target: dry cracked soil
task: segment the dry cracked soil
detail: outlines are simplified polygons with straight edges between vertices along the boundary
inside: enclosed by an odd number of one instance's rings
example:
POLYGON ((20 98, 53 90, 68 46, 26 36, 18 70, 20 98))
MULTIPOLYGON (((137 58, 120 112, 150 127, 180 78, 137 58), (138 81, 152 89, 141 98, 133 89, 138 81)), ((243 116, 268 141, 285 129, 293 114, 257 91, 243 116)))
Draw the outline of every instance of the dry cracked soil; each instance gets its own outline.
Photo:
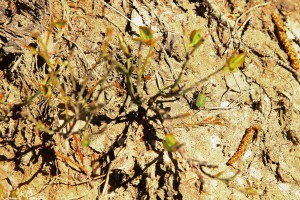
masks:
POLYGON ((0 0, 0 199, 264 199, 269 200, 300 199, 300 83, 299 72, 291 67, 292 62, 279 35, 279 30, 283 29, 299 60, 300 22, 300 1, 266 0, 202 0, 135 0, 131 1, 121 0, 0 0), (142 94, 144 103, 136 103, 131 95, 127 77, 115 67, 117 63, 126 66, 126 57, 120 48, 118 36, 122 36, 130 48, 133 86, 142 94), (149 48, 135 40, 140 32, 138 26, 149 26, 154 33, 155 45, 142 77, 142 84, 138 84, 138 73, 149 48), (173 83, 182 71, 178 90, 194 85, 193 89, 182 95, 160 97, 150 104, 148 100, 165 86, 173 83), (247 56, 244 63, 237 72, 222 72, 209 76, 224 66, 233 52, 246 52, 247 56), (190 32, 200 29, 205 41, 190 57, 186 56, 185 44, 189 39, 190 32), (169 152, 164 149, 163 143, 167 133, 171 133, 181 145, 177 151, 169 152), (205 89, 206 102, 200 109, 194 104, 203 85, 205 89), (241 143, 245 145, 241 151, 241 156, 231 165, 225 164, 235 153, 241 143), (282 19, 281 28, 274 25, 272 12, 282 19), (110 58, 105 60, 104 52, 105 48, 110 58), (189 59, 183 71, 181 66, 189 59), (243 137, 249 137, 247 141, 242 142, 243 137), (254 136, 243 136, 250 133, 254 136))

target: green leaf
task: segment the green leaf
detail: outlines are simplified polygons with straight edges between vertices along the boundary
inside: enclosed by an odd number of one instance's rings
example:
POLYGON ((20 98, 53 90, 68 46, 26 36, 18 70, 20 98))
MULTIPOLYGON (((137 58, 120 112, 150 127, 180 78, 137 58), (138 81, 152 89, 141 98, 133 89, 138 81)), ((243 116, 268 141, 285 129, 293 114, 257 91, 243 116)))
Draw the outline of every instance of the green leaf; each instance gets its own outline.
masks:
POLYGON ((139 29, 140 35, 143 40, 152 40, 154 39, 153 32, 151 29, 145 26, 140 26, 139 29))
POLYGON ((130 57, 131 51, 130 47, 125 43, 127 42, 125 42, 123 37, 119 35, 118 38, 119 36, 119 43, 120 47, 124 53, 127 58, 130 57))
POLYGON ((88 147, 90 144, 90 138, 89 137, 85 137, 82 141, 82 145, 86 147, 88 147))
POLYGON ((167 134, 164 141, 163 140, 164 149, 170 152, 172 152, 176 150, 178 146, 178 142, 174 136, 173 134, 167 134))
POLYGON ((140 36, 142 37, 134 38, 133 39, 133 40, 142 42, 147 45, 149 46, 153 46, 155 43, 153 32, 151 29, 145 26, 140 26, 139 28, 140 36))
POLYGON ((238 71, 239 67, 243 64, 247 55, 248 54, 244 52, 239 54, 234 53, 228 60, 226 66, 222 69, 224 69, 224 71, 234 72, 238 71))
POLYGON ((61 20, 54 22, 54 26, 57 28, 61 29, 66 25, 67 21, 65 20, 61 20))
POLYGON ((205 106, 206 100, 206 96, 200 93, 197 98, 196 102, 196 106, 199 108, 203 108, 205 106))
POLYGON ((199 108, 203 108, 205 106, 206 100, 206 96, 205 91, 206 93, 206 87, 203 87, 201 91, 198 95, 197 99, 196 100, 196 106, 199 108))
POLYGON ((200 29, 196 30, 193 30, 190 34, 190 42, 189 47, 196 47, 200 46, 203 42, 205 40, 201 37, 201 33, 200 29))

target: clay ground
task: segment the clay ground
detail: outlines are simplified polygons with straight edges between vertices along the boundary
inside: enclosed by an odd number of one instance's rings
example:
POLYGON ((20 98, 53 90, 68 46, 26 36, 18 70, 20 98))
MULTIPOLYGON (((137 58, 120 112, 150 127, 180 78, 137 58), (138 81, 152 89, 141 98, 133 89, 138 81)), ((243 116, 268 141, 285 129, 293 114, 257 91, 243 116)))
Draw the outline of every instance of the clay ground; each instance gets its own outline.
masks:
POLYGON ((1 0, 0 7, 0 149, 0 198, 35 199, 269 199, 300 199, 300 88, 299 73, 292 68, 287 55, 278 37, 271 15, 274 11, 283 18, 286 29, 295 49, 299 54, 300 22, 300 2, 290 0, 268 1, 258 0, 240 1, 150 0, 117 1, 86 0, 78 1, 56 0, 21 0, 9 1, 1 0), (128 95, 128 91, 123 74, 113 69, 105 77, 111 63, 100 60, 108 26, 113 30, 112 40, 108 44, 109 54, 120 63, 124 63, 125 58, 120 49, 117 36, 122 34, 132 49, 134 67, 138 65, 139 45, 131 38, 139 36, 137 25, 151 26, 156 38, 155 53, 146 67, 142 90, 146 97, 153 95, 165 85, 172 83, 179 74, 186 58, 184 44, 192 30, 201 29, 205 41, 191 57, 180 83, 181 87, 192 85, 222 67, 234 51, 248 53, 245 62, 236 73, 218 73, 183 96, 160 99, 160 103, 155 103, 160 114, 145 111, 143 106, 137 106, 128 95), (215 169, 205 168, 208 174, 223 173, 216 177, 210 177, 202 173, 204 184, 178 152, 171 153, 164 150, 162 143, 165 137, 165 126, 172 127, 172 133, 183 146, 189 158, 219 166, 215 169), (62 113, 66 112, 66 102, 70 102, 70 113, 74 104, 77 109, 83 103, 77 100, 91 92, 89 101, 93 102, 98 91, 100 95, 95 110, 77 118, 77 125, 69 135, 67 129, 58 129, 65 122, 62 113), (231 166, 225 164, 235 152, 248 128, 254 126, 260 126, 244 155, 231 166), (206 86, 207 101, 203 109, 195 108, 195 99, 202 86, 206 86), (52 69, 45 59, 45 54, 57 65, 55 77, 57 82, 46 82, 52 69), (65 28, 50 30, 52 22, 58 22, 63 19, 67 22, 65 28), (47 53, 38 38, 45 41, 49 32, 47 53), (200 123, 211 117, 213 121, 209 124, 200 123), (105 76, 101 86, 94 86, 105 76), (235 176, 228 182, 219 180, 235 176), (188 113, 187 117, 175 117, 188 113), (63 85, 64 90, 56 85, 63 85), (64 96, 60 91, 67 91, 64 96))

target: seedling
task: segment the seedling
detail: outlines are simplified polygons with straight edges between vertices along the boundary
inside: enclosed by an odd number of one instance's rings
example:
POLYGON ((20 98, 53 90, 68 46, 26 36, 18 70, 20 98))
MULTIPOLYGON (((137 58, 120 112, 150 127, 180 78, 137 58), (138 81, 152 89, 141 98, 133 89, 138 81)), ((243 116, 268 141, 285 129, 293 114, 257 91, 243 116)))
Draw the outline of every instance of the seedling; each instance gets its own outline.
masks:
MULTIPOLYGON (((139 62, 137 65, 137 82, 136 86, 134 83, 136 76, 133 76, 133 64, 131 59, 132 55, 130 48, 126 43, 123 37, 119 37, 119 45, 127 59, 125 65, 122 64, 114 60, 108 55, 106 50, 108 42, 105 42, 103 46, 102 45, 104 58, 118 70, 122 74, 125 76, 127 90, 134 103, 142 106, 146 103, 148 110, 152 110, 156 113, 156 117, 163 122, 165 118, 163 114, 167 111, 161 111, 157 109, 157 98, 181 96, 206 81, 214 75, 223 71, 232 72, 236 72, 246 59, 246 53, 237 54, 235 51, 223 67, 201 80, 195 85, 185 88, 178 87, 191 56, 195 51, 204 41, 200 34, 201 30, 195 30, 190 33, 189 43, 185 45, 186 49, 186 59, 182 66, 179 74, 173 84, 164 87, 156 94, 148 99, 143 97, 142 93, 140 90, 140 86, 143 80, 145 69, 150 60, 153 56, 155 42, 154 35, 151 29, 144 27, 139 27, 140 34, 140 38, 134 38, 134 40, 140 42, 140 49, 142 49, 142 44, 148 48, 147 56, 142 60, 139 53, 139 62)), ((212 167, 217 167, 213 165, 208 165, 202 162, 189 159, 185 152, 182 144, 177 141, 173 134, 167 133, 166 137, 163 143, 165 150, 172 152, 176 151, 187 161, 202 183, 204 182, 200 170, 201 166, 212 167)), ((206 88, 204 85, 196 100, 196 105, 199 109, 205 107, 206 99, 206 88)), ((200 124, 214 124, 223 125, 223 122, 218 118, 211 118, 200 124)))
MULTIPOLYGON (((245 59, 247 53, 236 54, 232 55, 224 67, 217 70, 190 87, 180 85, 188 63, 192 56, 204 41, 200 30, 193 30, 189 36, 189 42, 185 44, 186 49, 185 60, 181 67, 180 73, 170 85, 166 85, 154 95, 150 96, 146 96, 142 90, 142 84, 151 78, 151 74, 145 74, 146 68, 155 54, 154 47, 156 43, 153 31, 147 27, 139 27, 140 37, 133 39, 139 42, 138 63, 133 58, 133 51, 121 35, 118 39, 120 48, 126 59, 123 63, 118 62, 110 53, 109 47, 112 40, 112 29, 107 29, 106 39, 102 44, 102 53, 96 61, 95 65, 91 66, 88 72, 81 82, 77 81, 69 62, 62 62, 50 48, 51 37, 55 36, 52 31, 57 30, 62 34, 66 22, 62 20, 51 24, 50 30, 46 33, 44 38, 38 34, 35 35, 38 42, 38 48, 28 47, 34 55, 39 55, 44 59, 48 74, 46 74, 42 77, 38 88, 24 103, 25 107, 22 112, 23 117, 35 124, 37 130, 45 132, 49 135, 58 134, 69 125, 70 127, 64 135, 67 139, 72 133, 77 121, 84 119, 85 124, 83 128, 80 128, 75 132, 81 135, 94 116, 99 114, 99 110, 105 105, 99 103, 99 95, 110 85, 115 84, 118 89, 124 89, 114 80, 106 85, 111 79, 107 79, 113 69, 118 72, 124 77, 126 86, 124 87, 125 93, 129 95, 132 102, 137 105, 138 109, 131 111, 138 114, 132 117, 139 123, 146 123, 151 120, 158 125, 164 124, 168 116, 168 110, 164 108, 158 100, 165 98, 181 96, 207 81, 214 75, 223 71, 236 72, 245 59), (52 109, 59 103, 62 107, 65 117, 62 124, 54 125, 50 123, 46 123, 41 117, 35 115, 29 110, 28 105, 32 104, 41 99, 50 105, 52 109), (99 63, 104 64, 102 76, 91 84, 90 84, 92 72, 99 63), (145 56, 140 52, 146 48, 146 54, 145 56), (64 76, 63 70, 69 76, 64 76), (61 80, 71 78, 65 82, 61 80), (98 85, 100 89, 96 89, 98 85), (65 85, 66 82, 70 85, 65 85), (136 120, 138 117, 140 121, 136 120)), ((208 164, 189 158, 184 149, 182 144, 176 140, 173 134, 168 133, 163 144, 165 149, 170 152, 178 152, 187 162, 191 168, 197 175, 203 184, 202 167, 216 168, 218 166, 208 164)), ((84 165, 84 158, 80 150, 79 140, 75 134, 71 135, 75 141, 76 151, 82 163, 78 163, 58 151, 53 151, 54 155, 69 163, 71 163, 88 175, 88 172, 84 165)), ((205 107, 206 99, 206 87, 202 87, 201 91, 196 100, 196 105, 199 109, 205 107)), ((208 124, 221 124, 220 120, 216 118, 202 122, 208 124)), ((90 141, 88 135, 84 135, 83 140, 84 146, 88 146, 90 141)), ((52 40, 56 42, 62 38, 71 42, 63 36, 52 40)), ((181 117, 185 115, 180 115, 176 117, 181 117)))

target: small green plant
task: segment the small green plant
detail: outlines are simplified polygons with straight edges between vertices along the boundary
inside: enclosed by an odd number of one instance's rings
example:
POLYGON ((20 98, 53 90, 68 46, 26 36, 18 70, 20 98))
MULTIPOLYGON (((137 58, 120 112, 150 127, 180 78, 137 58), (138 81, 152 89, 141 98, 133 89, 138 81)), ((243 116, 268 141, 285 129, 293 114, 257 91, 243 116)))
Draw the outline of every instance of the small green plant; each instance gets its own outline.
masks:
MULTIPOLYGON (((155 39, 152 30, 147 27, 139 27, 140 37, 133 39, 140 42, 140 49, 144 47, 148 47, 148 52, 145 58, 137 63, 137 85, 134 84, 134 74, 132 68, 133 64, 131 59, 132 55, 131 49, 125 42, 123 38, 119 35, 119 45, 127 59, 124 66, 120 63, 112 59, 112 57, 106 56, 107 60, 114 64, 117 70, 125 76, 126 80, 127 89, 132 99, 138 106, 142 107, 146 110, 151 110, 155 112, 155 117, 159 119, 163 124, 165 119, 164 117, 165 111, 161 112, 157 107, 158 102, 157 101, 158 98, 167 98, 177 96, 181 96, 192 90, 192 89, 208 80, 214 75, 220 72, 236 72, 243 63, 245 61, 246 53, 241 53, 239 54, 235 53, 231 56, 223 67, 201 80, 196 85, 180 88, 179 84, 192 54, 202 45, 204 41, 200 30, 193 30, 190 34, 189 39, 189 43, 185 44, 186 52, 186 59, 181 68, 181 70, 178 76, 172 84, 165 86, 155 94, 149 98, 145 98, 142 93, 140 88, 146 67, 154 53, 155 39)), ((199 169, 203 166, 214 168, 218 166, 208 164, 188 158, 182 146, 175 138, 173 134, 167 133, 166 137, 163 143, 165 150, 172 152, 176 151, 180 153, 183 158, 186 159, 190 166, 195 172, 202 184, 204 181, 199 169)), ((206 88, 204 85, 196 101, 196 107, 201 108, 205 107, 206 97, 206 88)), ((224 123, 214 120, 207 123, 222 125, 224 123)), ((210 176, 214 178, 219 178, 216 176, 210 176)), ((141 54, 139 54, 139 59, 141 59, 141 54)), ((107 52, 105 48, 103 52, 107 52)))
POLYGON ((102 79, 96 81, 93 87, 88 87, 93 70, 100 61, 99 59, 82 81, 81 80, 80 90, 78 90, 78 80, 76 80, 73 69, 69 61, 62 61, 60 58, 53 55, 53 51, 55 51, 55 45, 53 42, 54 38, 58 42, 63 39, 63 34, 66 24, 66 20, 60 20, 52 23, 48 31, 44 34, 34 33, 33 35, 37 40, 38 44, 38 48, 30 46, 26 47, 32 52, 33 55, 37 55, 44 59, 47 70, 49 73, 45 75, 43 79, 38 85, 38 90, 32 95, 27 97, 23 104, 24 108, 22 112, 23 116, 33 122, 39 130, 52 134, 59 132, 64 134, 65 137, 69 137, 71 133, 75 132, 80 133, 87 127, 89 122, 99 111, 103 106, 103 104, 99 103, 99 97, 105 88, 104 83, 108 74, 111 70, 104 71, 102 79), (63 121, 58 127, 52 124, 50 127, 41 120, 37 120, 32 116, 31 112, 27 107, 32 104, 35 104, 36 98, 38 102, 42 99, 46 101, 49 106, 54 108, 59 105, 63 105, 64 117, 63 121), (70 79, 68 83, 62 81, 60 74, 63 72, 69 74, 70 79), (81 125, 78 129, 78 124, 82 123, 83 120, 85 125, 81 125), (99 87, 97 91, 94 88, 99 87), (62 130, 66 128, 66 132, 62 130))
MULTIPOLYGON (((73 137, 76 142, 76 148, 82 164, 83 164, 83 157, 79 149, 79 139, 72 134, 78 133, 83 137, 82 145, 88 146, 90 142, 89 135, 84 132, 94 117, 97 116, 105 105, 100 101, 100 97, 108 87, 114 84, 110 80, 115 80, 111 72, 116 72, 124 78, 125 86, 125 90, 132 103, 136 105, 136 109, 128 112, 137 113, 136 116, 132 115, 136 122, 144 126, 151 120, 164 128, 165 124, 165 120, 169 117, 168 110, 164 109, 162 105, 161 100, 172 97, 180 97, 184 95, 205 82, 218 73, 225 72, 235 72, 243 63, 247 53, 234 53, 223 67, 217 70, 206 77, 189 86, 179 86, 191 57, 201 45, 204 41, 200 30, 193 30, 189 35, 189 41, 185 42, 185 60, 182 65, 180 72, 172 83, 164 86, 152 95, 144 95, 143 86, 147 75, 145 73, 155 54, 155 46, 157 42, 153 32, 150 28, 143 26, 139 27, 139 37, 132 39, 138 42, 139 51, 136 55, 123 36, 119 35, 118 40, 119 47, 123 55, 124 60, 117 60, 114 56, 111 49, 112 45, 113 32, 111 28, 107 28, 106 37, 101 46, 101 52, 94 65, 90 66, 85 76, 81 80, 74 74, 74 68, 69 60, 64 60, 55 54, 54 41, 67 40, 71 43, 77 44, 63 35, 67 21, 62 20, 52 23, 48 31, 44 34, 35 33, 34 36, 37 41, 38 47, 27 46, 33 55, 41 57, 44 61, 44 67, 46 72, 38 80, 38 89, 30 94, 28 91, 28 96, 20 105, 22 109, 22 116, 33 123, 38 131, 48 133, 49 135, 60 134, 67 138, 73 137), (30 108, 31 105, 45 104, 47 104, 49 110, 53 113, 59 106, 62 111, 62 119, 56 120, 60 123, 49 123, 40 116, 37 117, 30 108), (102 65, 102 73, 97 80, 92 78, 93 70, 97 67, 100 62, 102 65), (63 80, 68 78, 68 82, 63 80)), ((204 183, 202 173, 206 174, 201 167, 216 168, 217 166, 208 164, 189 158, 185 152, 182 144, 177 141, 172 133, 168 133, 163 144, 166 151, 173 152, 179 152, 198 176, 201 183, 204 183)), ((74 165, 82 171, 88 174, 86 168, 69 158, 58 152, 54 152, 54 155, 74 165)), ((196 107, 201 108, 205 107, 206 98, 205 91, 207 87, 203 87, 196 101, 196 107)), ((9 115, 9 108, 1 113, 0 120, 6 119, 9 115)), ((212 120, 207 123, 222 125, 221 122, 212 120)), ((6 105, 0 98, 0 104, 6 105)), ((210 177, 217 178, 211 175, 210 177)))

